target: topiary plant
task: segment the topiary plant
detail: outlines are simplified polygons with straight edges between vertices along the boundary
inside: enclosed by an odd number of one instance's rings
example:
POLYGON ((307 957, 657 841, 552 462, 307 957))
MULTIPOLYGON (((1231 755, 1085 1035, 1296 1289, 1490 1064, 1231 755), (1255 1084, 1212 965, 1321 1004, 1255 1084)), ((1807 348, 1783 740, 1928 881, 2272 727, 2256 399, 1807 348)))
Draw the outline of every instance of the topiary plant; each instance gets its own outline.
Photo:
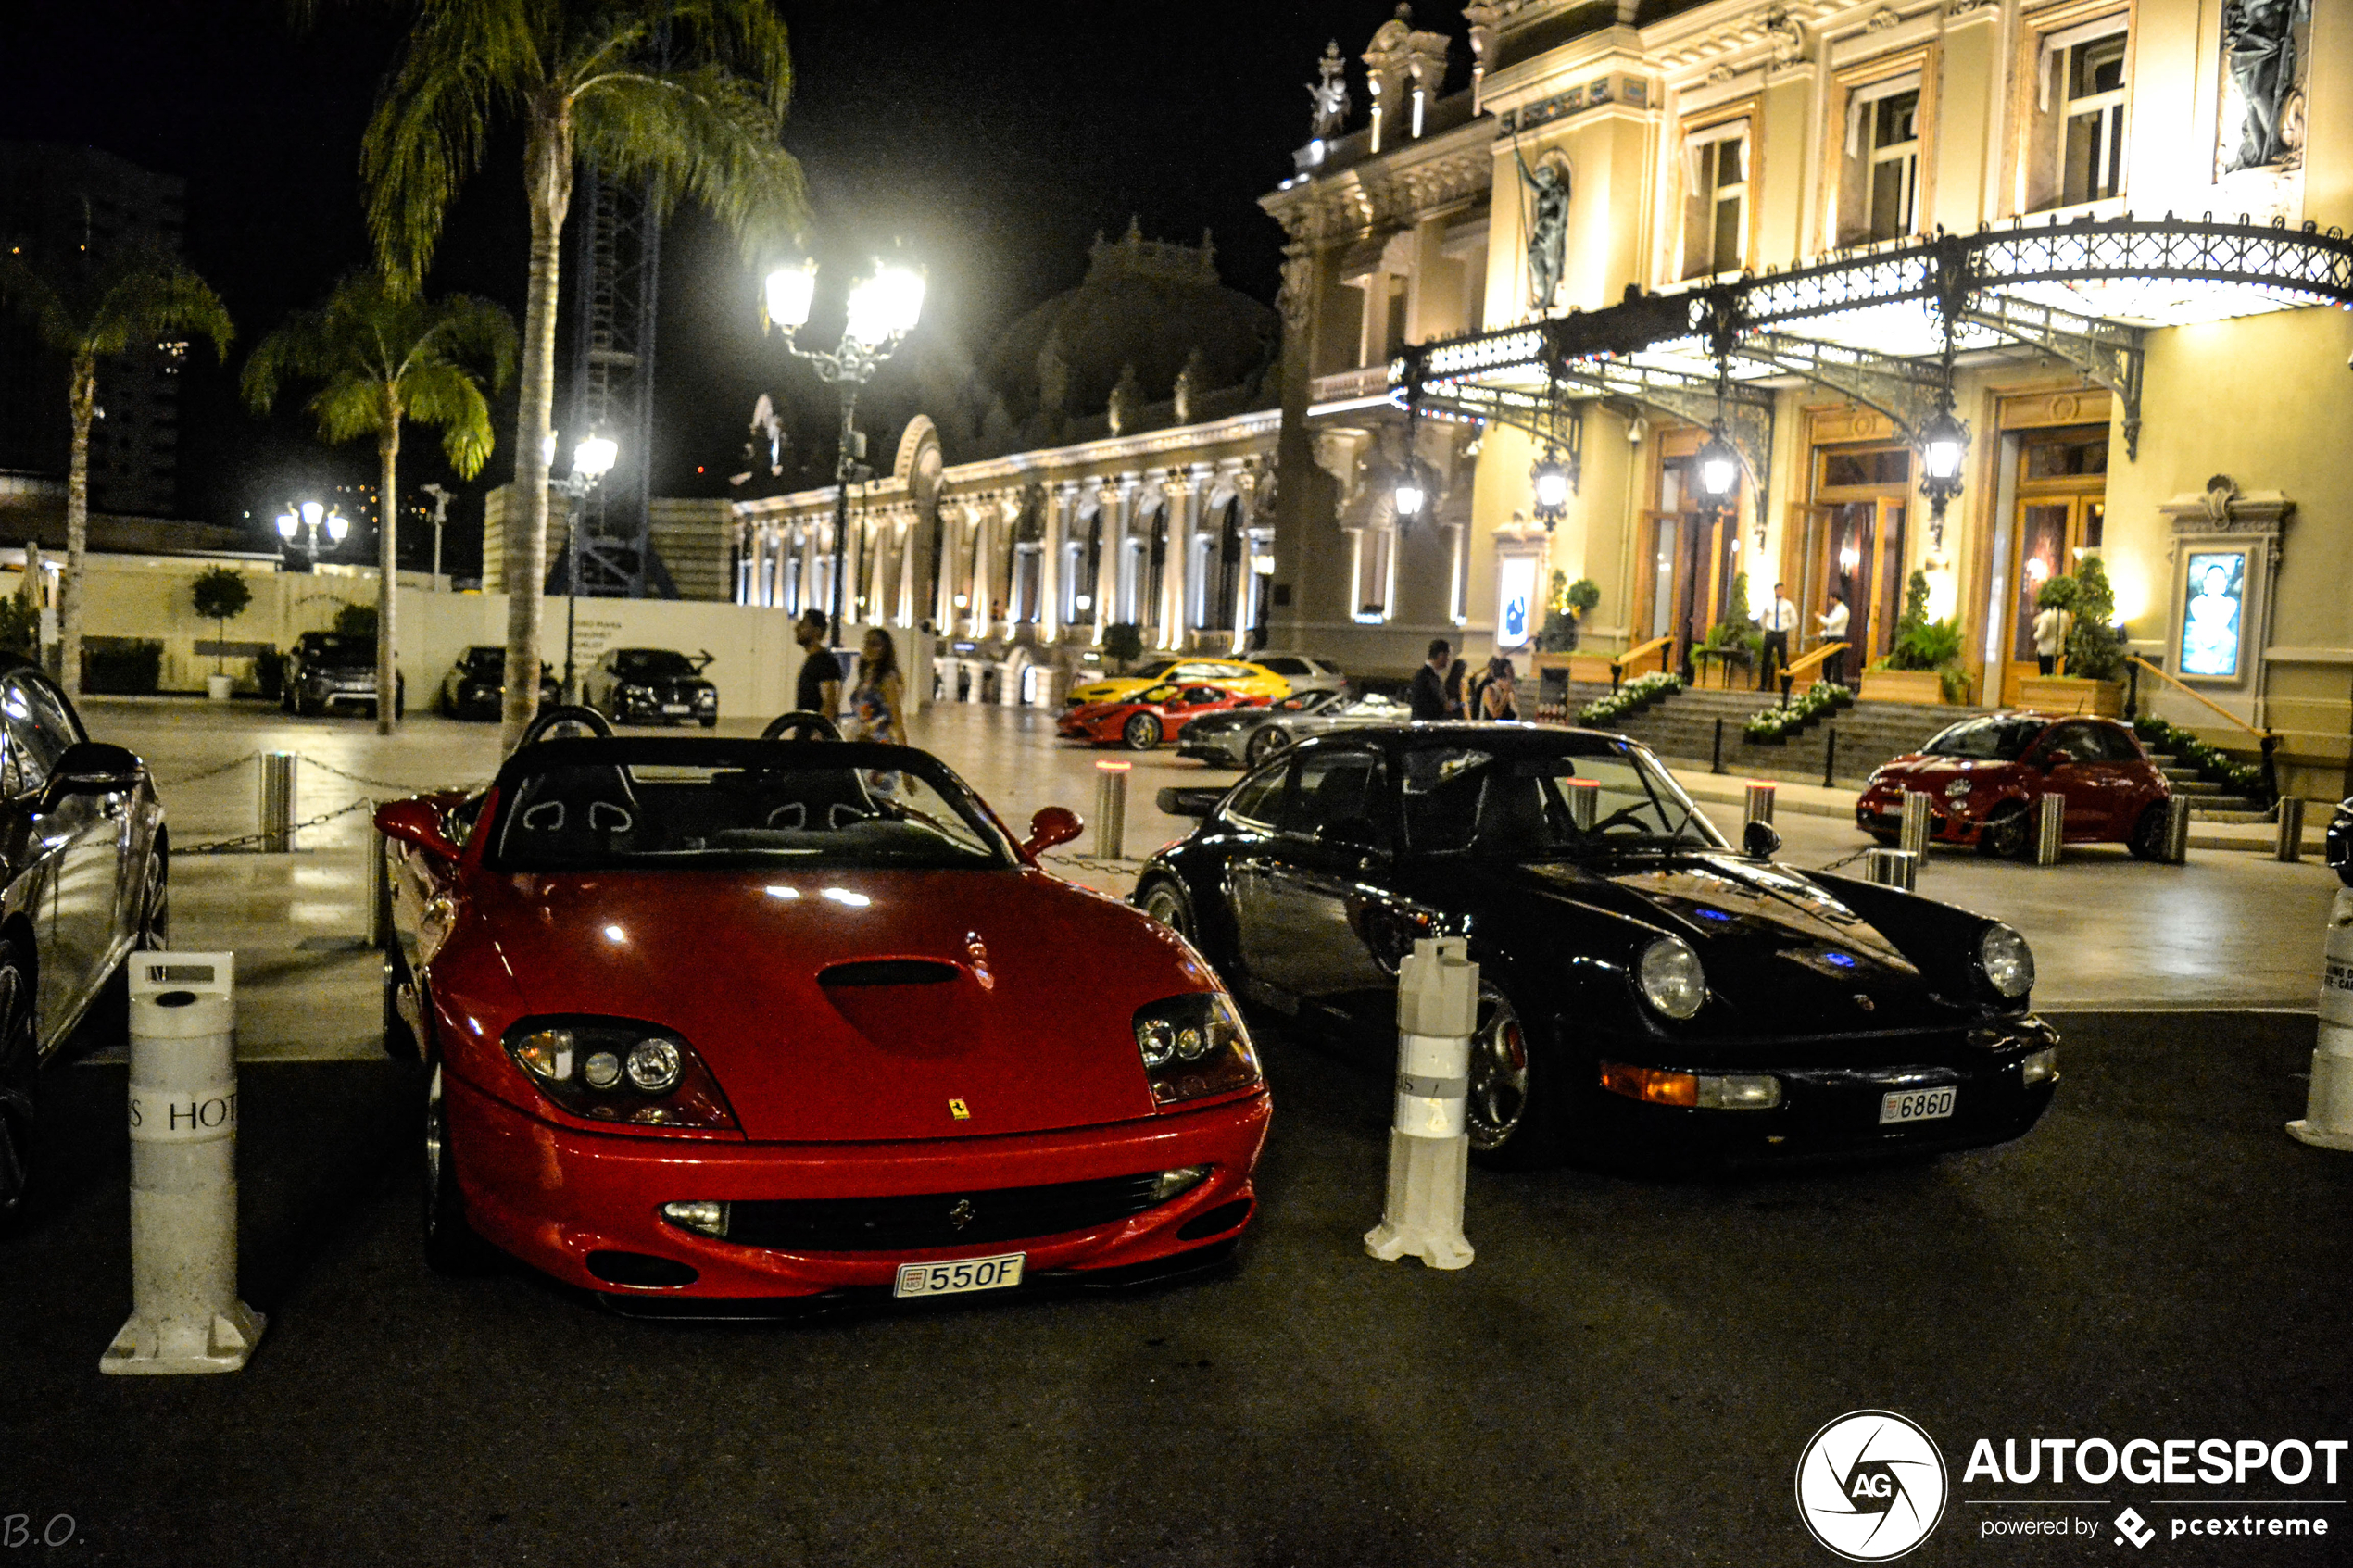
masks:
POLYGON ((192 582, 191 596, 196 614, 216 623, 216 674, 223 672, 223 656, 220 645, 225 641, 225 622, 241 615, 251 603, 251 592, 243 573, 224 566, 215 566, 198 574, 192 582))
POLYGON ((1135 623, 1120 622, 1107 625, 1103 632, 1102 649, 1105 658, 1115 662, 1123 674, 1130 663, 1142 656, 1143 643, 1139 628, 1135 623))
POLYGON ((347 602, 337 611, 332 628, 336 633, 364 639, 375 638, 378 623, 378 612, 375 606, 347 602))
POLYGON ((2099 556, 2085 556, 2076 573, 2077 595, 2070 608, 2074 618, 2066 641, 2066 668, 2068 674, 2100 681, 2115 680, 2121 672, 2125 657, 2112 623, 2115 611, 2114 592, 2099 556))

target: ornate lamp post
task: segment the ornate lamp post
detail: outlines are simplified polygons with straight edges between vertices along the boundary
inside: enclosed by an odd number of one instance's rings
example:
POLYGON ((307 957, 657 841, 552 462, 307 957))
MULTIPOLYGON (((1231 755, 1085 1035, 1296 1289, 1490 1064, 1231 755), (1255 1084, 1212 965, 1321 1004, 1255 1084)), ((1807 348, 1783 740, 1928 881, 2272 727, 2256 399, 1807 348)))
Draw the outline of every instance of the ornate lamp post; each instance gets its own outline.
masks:
POLYGON ((1530 474, 1534 514, 1550 535, 1564 514, 1575 482, 1569 466, 1561 459, 1556 446, 1548 442, 1541 458, 1531 466, 1530 474))
POLYGON ((339 546, 348 536, 349 521, 338 512, 330 511, 317 501, 305 501, 280 514, 275 521, 276 531, 286 545, 291 546, 298 533, 307 532, 306 553, 309 565, 314 569, 321 554, 319 537, 323 525, 328 535, 331 548, 339 546))
POLYGON ((837 645, 842 634, 848 521, 848 487, 862 455, 853 419, 858 394, 918 323, 925 292, 925 275, 918 269, 876 261, 874 272, 851 286, 842 337, 834 350, 812 350, 799 345, 796 336, 811 316, 818 266, 813 260, 771 271, 764 283, 765 321, 782 329, 788 352, 812 363, 821 381, 836 385, 839 393, 840 428, 837 466, 837 501, 830 589, 829 640, 837 645))
MULTIPOLYGON (((617 443, 594 433, 576 444, 570 472, 560 478, 550 475, 549 491, 565 498, 567 512, 567 615, 562 700, 568 704, 577 703, 579 695, 574 664, 576 602, 580 590, 580 563, 583 541, 581 529, 585 499, 618 459, 617 443)), ((552 469, 556 437, 550 432, 543 454, 543 461, 552 469)))

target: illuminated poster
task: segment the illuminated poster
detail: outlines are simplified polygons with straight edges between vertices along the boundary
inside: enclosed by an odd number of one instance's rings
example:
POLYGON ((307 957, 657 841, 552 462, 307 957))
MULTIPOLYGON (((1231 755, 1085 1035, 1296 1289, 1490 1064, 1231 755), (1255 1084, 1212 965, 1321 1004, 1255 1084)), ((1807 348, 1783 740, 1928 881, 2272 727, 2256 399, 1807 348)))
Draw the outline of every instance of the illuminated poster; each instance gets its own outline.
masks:
POLYGON ((1533 557, 1505 558, 1500 564, 1500 576, 1497 643, 1503 648, 1522 648, 1529 642, 1538 562, 1533 557))
POLYGON ((2239 674, 2246 557, 2243 551, 2194 553, 2189 556, 2179 667, 2184 675, 2228 679, 2239 674))

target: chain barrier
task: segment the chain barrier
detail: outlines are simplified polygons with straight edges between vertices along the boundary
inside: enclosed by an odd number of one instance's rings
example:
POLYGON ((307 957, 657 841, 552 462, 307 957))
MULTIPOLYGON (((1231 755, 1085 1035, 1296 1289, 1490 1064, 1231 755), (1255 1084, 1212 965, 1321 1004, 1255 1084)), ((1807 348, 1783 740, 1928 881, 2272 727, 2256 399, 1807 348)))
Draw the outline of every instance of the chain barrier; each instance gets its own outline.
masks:
POLYGON ((1870 846, 1816 869, 1819 872, 1829 872, 1866 858, 1876 846, 1870 846))
MULTIPOLYGON (((189 846, 173 847, 174 856, 203 855, 241 852, 258 845, 269 835, 258 832, 251 834, 189 846)), ((291 824, 289 834, 317 827, 360 810, 372 810, 377 803, 371 799, 363 798, 291 824)))
POLYGON ((1141 859, 1125 858, 1114 860, 1081 855, 1069 855, 1048 852, 1038 857, 1043 860, 1088 872, 1110 875, 1132 875, 1139 872, 1144 863, 1141 859))
POLYGON ((151 776, 151 782, 157 788, 176 787, 197 783, 227 773, 258 759, 261 754, 258 751, 248 753, 216 766, 187 774, 166 778, 151 776))

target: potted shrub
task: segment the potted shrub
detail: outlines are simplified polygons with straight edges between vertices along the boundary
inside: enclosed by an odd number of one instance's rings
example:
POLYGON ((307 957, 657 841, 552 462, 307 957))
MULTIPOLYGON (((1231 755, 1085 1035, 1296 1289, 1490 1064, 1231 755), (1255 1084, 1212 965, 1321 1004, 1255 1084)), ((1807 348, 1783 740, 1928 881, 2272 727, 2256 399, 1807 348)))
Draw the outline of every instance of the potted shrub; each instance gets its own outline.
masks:
POLYGON ((1969 682, 1960 663, 1961 637, 1957 620, 1931 621, 1928 614, 1929 586, 1924 570, 1916 570, 1908 580, 1906 608, 1887 656, 1863 671, 1859 696, 1865 700, 1933 705, 1967 700, 1969 682))
POLYGON ((1105 659, 1115 663, 1121 674, 1125 674, 1129 665, 1143 654, 1143 644, 1139 628, 1134 623, 1118 622, 1106 625, 1102 637, 1102 652, 1105 659))
POLYGON ((195 576, 190 591, 196 614, 216 623, 215 670, 207 678, 208 697, 214 702, 229 700, 233 687, 233 678, 225 672, 221 645, 225 640, 226 622, 240 616, 251 603, 251 592, 242 573, 225 566, 215 566, 195 576))
POLYGON ((2022 707, 2056 713, 2082 713, 2120 718, 2123 702, 2123 646, 2117 628, 2112 625, 2115 608, 2113 590, 2099 557, 2087 554, 2073 579, 2058 578, 2045 585, 2045 592, 2067 582, 2070 592, 2066 598, 2053 601, 2072 613, 2064 647, 2063 674, 2022 678, 2020 684, 2020 700, 2022 707))

